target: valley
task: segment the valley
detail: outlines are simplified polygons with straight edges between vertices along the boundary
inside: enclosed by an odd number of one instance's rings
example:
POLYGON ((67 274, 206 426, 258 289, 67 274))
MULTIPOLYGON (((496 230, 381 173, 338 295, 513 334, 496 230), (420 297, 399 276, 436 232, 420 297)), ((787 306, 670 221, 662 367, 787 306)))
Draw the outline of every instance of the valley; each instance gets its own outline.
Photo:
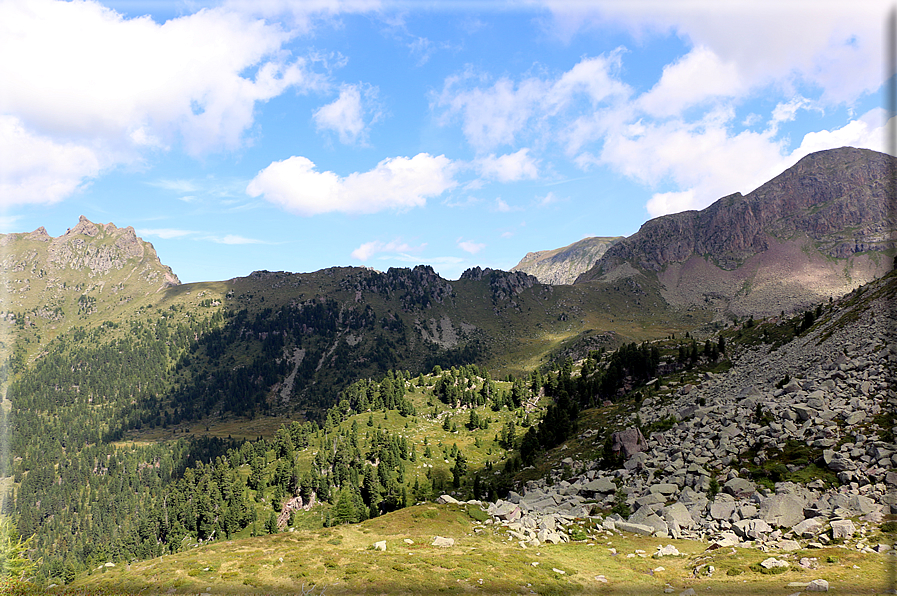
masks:
POLYGON ((131 229, 86 219, 55 239, 43 231, 1 235, 0 378, 4 399, 0 414, 0 510, 6 529, 1 564, 13 593, 405 593, 464 592, 540 594, 819 591, 823 583, 837 593, 882 594, 894 564, 897 458, 894 442, 895 292, 893 215, 885 203, 885 175, 895 158, 847 148, 812 155, 750 194, 725 197, 709 208, 651 220, 630 238, 604 238, 526 256, 544 267, 538 273, 472 268, 450 281, 425 265, 382 272, 360 267, 335 267, 309 273, 257 271, 244 278, 184 284, 131 229), (433 545, 436 535, 453 539, 452 546, 433 545))

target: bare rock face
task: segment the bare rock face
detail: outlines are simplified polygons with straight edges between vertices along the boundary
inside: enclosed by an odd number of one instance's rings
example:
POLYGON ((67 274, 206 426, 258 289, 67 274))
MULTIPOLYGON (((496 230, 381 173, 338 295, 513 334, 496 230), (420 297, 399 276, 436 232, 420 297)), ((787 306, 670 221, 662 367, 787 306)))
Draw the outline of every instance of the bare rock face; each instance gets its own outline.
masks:
POLYGON ((527 273, 536 277, 540 283, 555 285, 573 284, 577 277, 590 269, 607 250, 607 249, 623 237, 589 237, 559 249, 534 252, 529 253, 515 266, 510 270, 527 273))
POLYGON ((843 294, 889 271, 891 258, 880 257, 881 252, 895 248, 888 235, 897 225, 888 206, 888 181, 891 172, 897 169, 897 158, 868 150, 847 147, 811 154, 769 182, 743 197, 739 192, 720 199, 706 209, 663 216, 645 223, 639 232, 610 246, 594 267, 576 279, 576 283, 601 280, 623 266, 656 274, 668 290, 667 300, 676 305, 721 303, 723 309, 736 299, 755 313, 773 314, 843 294))

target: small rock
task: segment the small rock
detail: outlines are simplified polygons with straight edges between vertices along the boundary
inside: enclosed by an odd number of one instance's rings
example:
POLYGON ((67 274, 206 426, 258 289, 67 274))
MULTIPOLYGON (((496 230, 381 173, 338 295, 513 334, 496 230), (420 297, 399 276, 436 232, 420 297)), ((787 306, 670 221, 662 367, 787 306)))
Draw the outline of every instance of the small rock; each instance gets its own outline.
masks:
POLYGON ((454 539, 446 537, 436 536, 432 542, 432 546, 446 547, 452 547, 454 544, 454 539))
POLYGON ((827 592, 829 588, 829 585, 827 581, 823 579, 816 579, 809 582, 807 587, 807 591, 816 592, 827 592))
POLYGON ((760 566, 766 569, 789 567, 789 563, 785 561, 779 560, 773 557, 769 557, 761 562, 760 566))

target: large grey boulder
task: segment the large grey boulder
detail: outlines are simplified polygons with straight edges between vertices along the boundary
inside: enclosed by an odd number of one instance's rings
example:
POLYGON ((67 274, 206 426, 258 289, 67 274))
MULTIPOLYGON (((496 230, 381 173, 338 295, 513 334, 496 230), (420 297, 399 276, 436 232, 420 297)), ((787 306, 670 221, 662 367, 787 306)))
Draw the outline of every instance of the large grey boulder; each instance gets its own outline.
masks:
POLYGON ((804 538, 812 538, 818 535, 822 530, 824 524, 816 518, 810 518, 802 521, 792 527, 792 530, 795 534, 804 538))
POLYGON ((593 493, 591 494, 604 493, 612 493, 616 491, 617 487, 615 483, 611 480, 606 478, 599 478, 590 481, 581 487, 579 492, 593 493))
POLYGON ((652 526, 621 521, 616 521, 614 524, 616 530, 650 536, 654 533, 654 529, 652 526))
POLYGON ((696 523, 686 507, 680 503, 674 503, 674 504, 664 507, 662 511, 664 520, 670 525, 674 523, 680 528, 691 529, 696 527, 696 523))
POLYGON ((712 503, 710 507, 710 517, 715 520, 729 520, 732 516, 735 510, 736 504, 734 501, 721 501, 717 500, 712 503))
POLYGON ((436 536, 433 541, 431 545, 445 548, 454 546, 454 539, 449 537, 436 536))
POLYGON ((634 454, 647 450, 648 446, 646 440, 638 428, 629 428, 622 431, 619 431, 612 434, 612 450, 616 453, 622 453, 623 457, 628 460, 634 454))
POLYGON ((856 530, 854 525, 851 520, 835 520, 831 522, 832 532, 832 537, 836 539, 842 538, 846 539, 852 537, 856 530))
POLYGON ((790 528, 804 520, 803 505, 801 501, 789 494, 776 494, 763 501, 760 510, 760 518, 771 525, 790 528))
POLYGON ((727 481, 724 485, 723 491, 737 498, 744 498, 748 497, 756 492, 756 487, 752 482, 739 477, 735 477, 727 481))

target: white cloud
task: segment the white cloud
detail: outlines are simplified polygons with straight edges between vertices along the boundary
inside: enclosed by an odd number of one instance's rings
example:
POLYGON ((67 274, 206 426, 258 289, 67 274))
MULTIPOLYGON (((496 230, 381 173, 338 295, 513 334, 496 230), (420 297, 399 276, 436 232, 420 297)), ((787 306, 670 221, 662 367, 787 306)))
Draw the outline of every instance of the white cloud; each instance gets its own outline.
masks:
POLYGON ((476 254, 482 250, 486 245, 481 243, 477 243, 472 241, 466 241, 460 238, 459 238, 457 242, 457 246, 466 252, 472 254, 476 254))
POLYGON ((696 47, 678 61, 664 67, 660 81, 648 92, 640 96, 638 101, 639 107, 649 114, 662 117, 676 115, 691 106, 719 97, 731 97, 741 95, 746 89, 735 63, 731 61, 723 62, 711 49, 704 47, 696 47))
POLYGON ((655 193, 645 206, 652 217, 656 217, 667 214, 680 212, 697 208, 698 203, 696 200, 694 189, 684 191, 660 193, 655 193))
POLYGON ((491 154, 476 159, 474 165, 483 177, 495 179, 501 182, 510 182, 528 179, 538 179, 538 161, 529 155, 529 149, 524 148, 514 153, 497 156, 491 154))
POLYGON ((5 202, 50 202, 60 200, 109 167, 139 161, 146 150, 164 150, 179 142, 191 155, 240 147, 254 121, 255 103, 271 99, 291 87, 301 91, 324 88, 325 82, 304 59, 290 59, 281 46, 295 34, 280 27, 219 6, 157 24, 149 17, 128 19, 94 1, 66 2, 62 1, 0 2, 0 78, 3 82, 0 107, 5 129, 16 128, 16 135, 0 135, 0 151, 5 155, 19 151, 21 144, 34 151, 26 164, 4 169, 5 202))
POLYGON ((314 163, 305 157, 297 156, 273 163, 259 173, 247 186, 246 193, 253 197, 264 195, 265 199, 291 212, 303 215, 312 215, 329 212, 360 213, 372 213, 388 209, 402 210, 425 205, 427 198, 437 196, 456 185, 453 175, 457 167, 444 156, 431 156, 424 152, 411 158, 399 157, 384 159, 372 170, 341 177, 331 171, 317 172, 314 163))
POLYGON ((155 229, 140 229, 136 232, 142 237, 158 237, 162 239, 167 239, 180 238, 198 233, 190 230, 167 228, 159 228, 155 229))
POLYGON ((545 207, 563 200, 559 197, 552 191, 550 191, 543 197, 536 197, 537 203, 539 207, 545 207))
POLYGON ((639 38, 654 34, 667 35, 674 33, 695 47, 708 48, 724 64, 736 63, 741 84, 750 87, 803 81, 822 89, 823 100, 831 103, 852 102, 863 94, 876 91, 882 83, 882 58, 885 54, 885 22, 892 7, 888 2, 874 1, 852 3, 835 0, 807 0, 712 3, 700 1, 690 2, 670 2, 666 0, 647 0, 636 2, 569 2, 565 0, 542 0, 552 12, 554 32, 568 40, 579 31, 593 27, 624 28, 639 38))
POLYGON ((15 204, 40 203, 55 203, 74 193, 85 185, 85 179, 97 176, 109 162, 108 158, 89 147, 70 142, 58 142, 48 136, 37 134, 26 129, 21 120, 14 116, 0 115, 0 187, 0 206, 5 207, 15 204))
POLYGON ((689 127, 680 123, 657 126, 640 139, 616 139, 606 151, 615 168, 648 184, 657 184, 665 177, 674 181, 682 190, 654 194, 645 207, 652 217, 689 209, 702 209, 723 196, 736 192, 748 193, 796 163, 800 158, 817 151, 847 146, 886 151, 885 110, 877 108, 837 129, 807 133, 798 147, 789 153, 769 132, 757 133, 746 131, 734 136, 728 136, 722 122, 713 125, 689 127), (654 164, 654 168, 639 168, 646 163, 654 164), (645 172, 645 177, 639 178, 639 172, 645 172))
POLYGON ((629 87, 621 82, 614 74, 620 65, 622 51, 618 50, 601 56, 583 59, 554 81, 531 77, 515 82, 504 76, 490 86, 484 87, 471 86, 486 79, 469 70, 446 79, 442 91, 433 101, 433 105, 446 109, 441 118, 445 124, 457 116, 461 118, 463 131, 468 142, 481 152, 502 145, 513 145, 520 136, 527 132, 536 132, 543 129, 561 113, 584 102, 594 109, 598 105, 629 94, 629 87))
POLYGON ((844 146, 870 149, 882 152, 888 151, 887 130, 897 122, 897 118, 892 118, 886 122, 887 113, 884 109, 875 108, 857 119, 851 121, 841 128, 829 131, 819 131, 806 134, 802 140, 801 145, 791 153, 789 161, 795 162, 802 157, 817 151, 844 146))
POLYGON ((512 209, 501 197, 497 198, 496 197, 494 211, 505 213, 512 211, 512 209))
POLYGON ((415 247, 408 244, 397 239, 389 242, 375 241, 364 243, 356 249, 352 251, 351 255, 354 259, 365 262, 376 254, 383 253, 418 253, 426 247, 426 244, 415 247))
POLYGON ((258 244, 267 244, 267 242, 261 240, 248 238, 237 235, 228 234, 222 237, 212 235, 204 237, 203 239, 211 241, 215 243, 231 245, 258 244))
POLYGON ((149 183, 152 186, 166 190, 174 191, 180 193, 195 193, 199 191, 201 187, 191 180, 177 179, 160 179, 149 183))
POLYGON ((331 103, 320 108, 314 114, 314 119, 318 130, 332 130, 339 135, 340 142, 347 144, 364 143, 367 135, 367 126, 364 119, 366 113, 371 114, 371 124, 380 118, 380 113, 375 104, 378 91, 376 87, 356 85, 343 85, 340 90, 339 97, 331 103), (365 108, 362 102, 363 94, 365 102, 371 107, 365 108))

